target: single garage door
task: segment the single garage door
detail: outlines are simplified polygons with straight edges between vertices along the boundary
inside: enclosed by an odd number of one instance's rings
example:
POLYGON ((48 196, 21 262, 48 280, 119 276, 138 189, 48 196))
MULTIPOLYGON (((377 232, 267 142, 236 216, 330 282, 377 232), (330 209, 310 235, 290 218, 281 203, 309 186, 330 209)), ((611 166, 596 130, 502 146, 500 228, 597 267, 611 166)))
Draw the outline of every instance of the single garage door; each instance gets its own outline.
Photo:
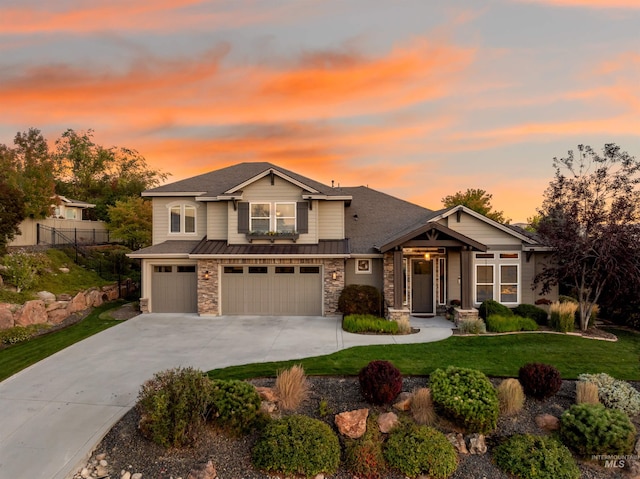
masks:
POLYGON ((221 293, 221 313, 229 315, 238 314, 263 315, 283 315, 316 316, 322 314, 322 289, 321 266, 284 265, 286 266, 271 265, 223 266, 221 293))
POLYGON ((195 265, 160 265, 154 266, 152 278, 152 312, 161 313, 190 313, 197 312, 197 278, 195 265))

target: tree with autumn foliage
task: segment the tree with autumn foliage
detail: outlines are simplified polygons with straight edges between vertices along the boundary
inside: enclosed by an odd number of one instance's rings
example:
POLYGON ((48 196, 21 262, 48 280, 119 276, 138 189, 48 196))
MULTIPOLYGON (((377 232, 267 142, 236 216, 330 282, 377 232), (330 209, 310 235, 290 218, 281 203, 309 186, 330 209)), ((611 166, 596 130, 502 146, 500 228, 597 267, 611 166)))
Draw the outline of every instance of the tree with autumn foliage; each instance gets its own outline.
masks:
POLYGON ((140 197, 132 197, 120 200, 116 200, 116 204, 108 207, 109 222, 108 227, 113 236, 124 243, 133 250, 145 247, 151 245, 152 239, 152 209, 151 202, 140 197))
POLYGON ((587 329, 591 312, 602 296, 603 291, 623 291, 622 286, 631 284, 640 285, 640 162, 614 144, 606 144, 600 153, 588 146, 579 145, 576 151, 569 151, 565 158, 554 158, 555 175, 544 195, 543 205, 539 212, 541 216, 537 231, 543 243, 551 248, 552 261, 535 279, 547 292, 553 284, 566 284, 572 288, 579 302, 580 327, 583 331, 587 329))
POLYGON ((499 223, 508 224, 511 219, 505 218, 504 211, 496 211, 491 204, 492 195, 481 189, 473 189, 469 188, 465 192, 459 191, 453 195, 449 195, 442 199, 442 204, 447 208, 462 205, 487 217, 499 223))

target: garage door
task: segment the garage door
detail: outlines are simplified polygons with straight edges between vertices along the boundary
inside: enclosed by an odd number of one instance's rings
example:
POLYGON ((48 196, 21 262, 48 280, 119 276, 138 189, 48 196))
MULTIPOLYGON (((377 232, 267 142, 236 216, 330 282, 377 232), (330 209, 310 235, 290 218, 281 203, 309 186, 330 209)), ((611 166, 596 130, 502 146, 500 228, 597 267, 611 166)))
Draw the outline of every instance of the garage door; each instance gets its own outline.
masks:
POLYGON ((197 278, 195 265, 161 265, 154 266, 152 278, 152 312, 163 313, 190 313, 197 312, 197 278))
POLYGON ((284 266, 270 265, 249 265, 241 266, 224 266, 222 275, 221 314, 284 315, 317 316, 322 314, 322 289, 321 266, 311 266, 289 265, 284 266))

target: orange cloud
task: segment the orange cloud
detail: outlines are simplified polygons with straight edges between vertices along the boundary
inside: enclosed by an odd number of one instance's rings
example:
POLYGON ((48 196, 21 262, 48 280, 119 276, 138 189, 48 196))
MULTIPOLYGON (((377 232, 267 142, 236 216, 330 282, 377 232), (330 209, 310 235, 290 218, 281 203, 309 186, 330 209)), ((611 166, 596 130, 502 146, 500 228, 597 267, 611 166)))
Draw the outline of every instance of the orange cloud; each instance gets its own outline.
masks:
POLYGON ((573 7, 583 7, 599 9, 608 9, 612 8, 629 9, 639 9, 640 5, 637 0, 516 0, 519 2, 547 4, 556 6, 573 7))

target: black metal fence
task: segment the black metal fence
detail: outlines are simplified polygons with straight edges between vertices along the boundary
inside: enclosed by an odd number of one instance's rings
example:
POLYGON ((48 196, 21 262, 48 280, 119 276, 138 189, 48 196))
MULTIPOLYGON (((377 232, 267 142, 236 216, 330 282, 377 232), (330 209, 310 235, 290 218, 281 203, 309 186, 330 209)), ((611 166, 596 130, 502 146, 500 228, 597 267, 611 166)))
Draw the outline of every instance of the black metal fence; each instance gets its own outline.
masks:
POLYGON ((110 243, 110 235, 108 230, 100 229, 56 228, 43 225, 39 223, 37 225, 37 245, 64 246, 91 245, 106 244, 110 243))

